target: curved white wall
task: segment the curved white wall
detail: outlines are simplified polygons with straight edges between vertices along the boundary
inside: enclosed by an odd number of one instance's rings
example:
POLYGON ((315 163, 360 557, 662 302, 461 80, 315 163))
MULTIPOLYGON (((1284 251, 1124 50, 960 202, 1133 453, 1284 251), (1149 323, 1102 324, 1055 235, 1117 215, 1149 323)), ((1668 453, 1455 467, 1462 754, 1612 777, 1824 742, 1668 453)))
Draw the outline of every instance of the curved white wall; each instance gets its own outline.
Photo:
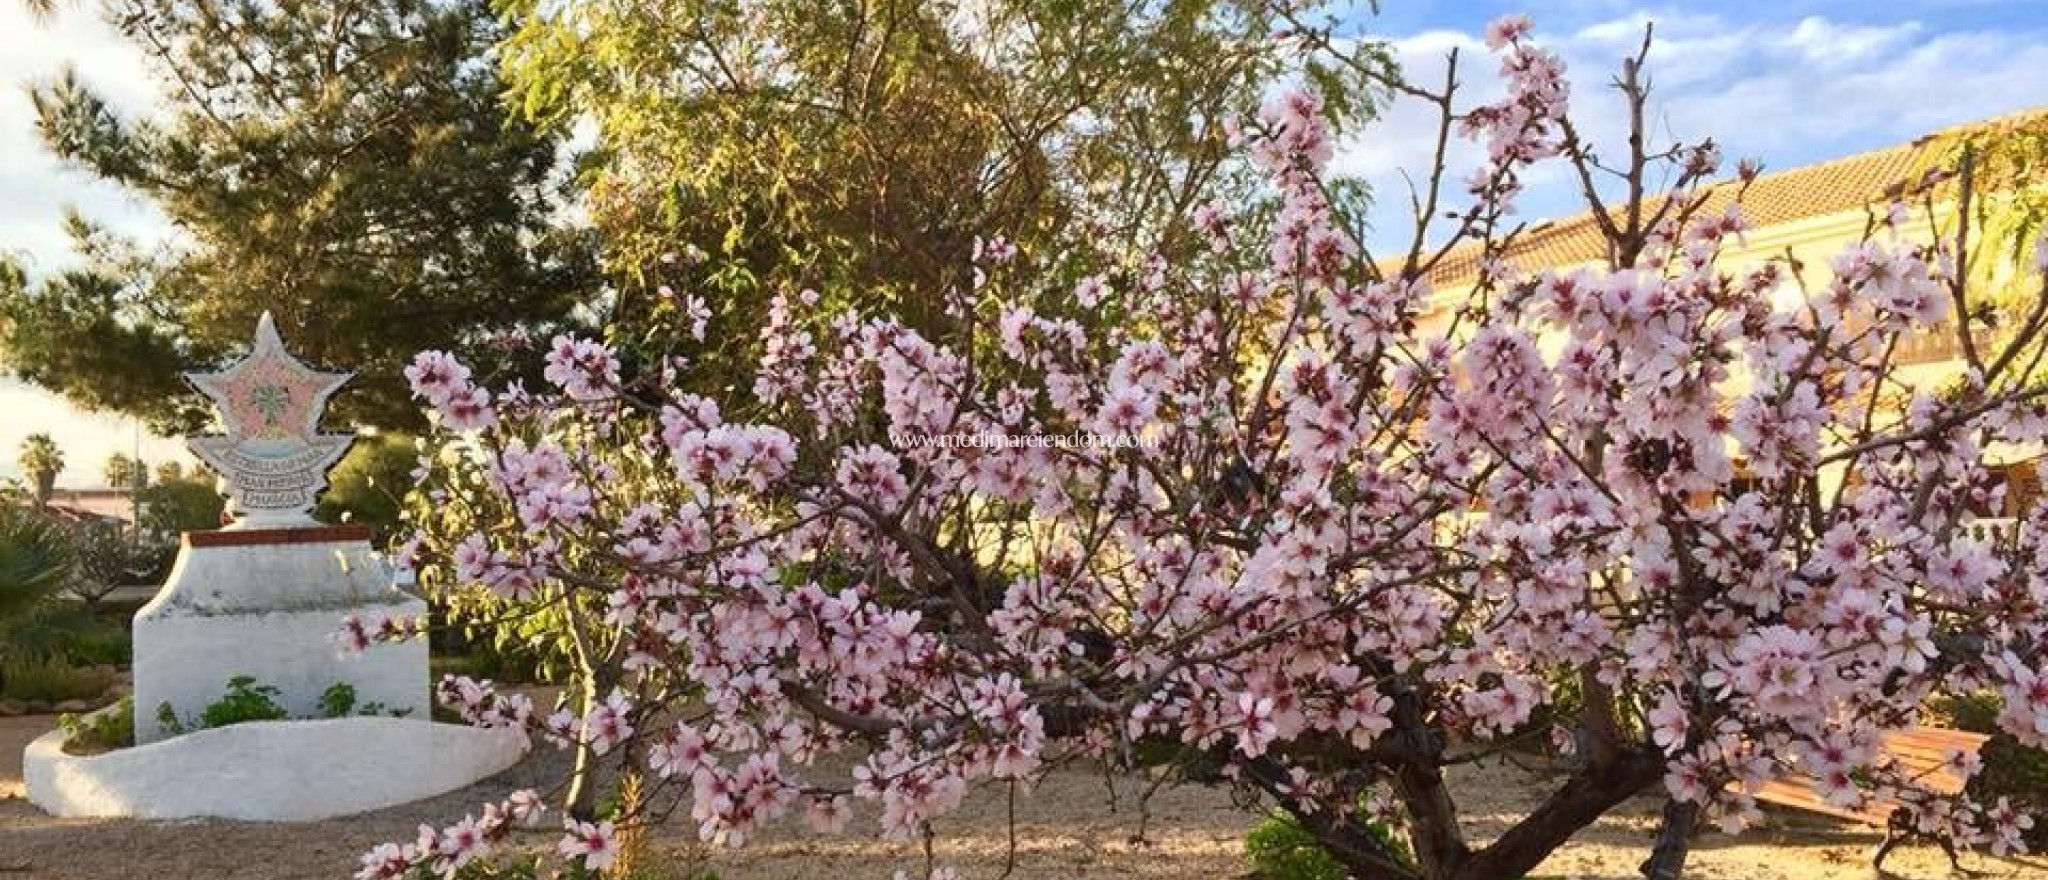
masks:
POLYGON ((322 720, 253 722, 206 730, 93 756, 71 756, 61 752, 62 730, 49 733, 30 744, 23 757, 28 799, 57 816, 160 818, 214 817, 255 820, 308 821, 347 815, 413 801, 460 788, 507 769, 522 757, 528 746, 524 733, 400 718, 365 716, 322 720))

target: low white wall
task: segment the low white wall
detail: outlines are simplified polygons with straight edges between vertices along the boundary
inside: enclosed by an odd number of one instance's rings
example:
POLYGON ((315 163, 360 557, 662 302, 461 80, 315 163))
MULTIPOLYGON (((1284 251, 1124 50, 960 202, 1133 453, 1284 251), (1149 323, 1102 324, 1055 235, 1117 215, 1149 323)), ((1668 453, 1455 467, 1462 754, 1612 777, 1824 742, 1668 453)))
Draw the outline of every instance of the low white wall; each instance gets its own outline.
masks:
POLYGON ((355 688, 358 706, 379 702, 387 711, 410 710, 410 718, 425 719, 430 709, 427 645, 423 639, 373 646, 357 656, 344 657, 336 637, 346 617, 353 614, 372 626, 385 617, 412 617, 426 614, 426 603, 395 588, 389 568, 363 539, 268 545, 182 548, 165 588, 135 615, 133 660, 137 742, 153 743, 171 734, 157 723, 158 706, 167 703, 188 724, 224 694, 228 679, 245 675, 281 690, 277 700, 293 717, 319 716, 318 699, 329 686, 346 682, 355 688))
MULTIPOLYGON (((431 709, 428 676, 428 647, 424 638, 373 646, 356 656, 343 656, 334 636, 341 628, 343 612, 318 610, 166 618, 138 624, 134 632, 134 688, 137 742, 150 744, 171 734, 157 724, 158 706, 166 702, 191 727, 206 706, 223 698, 229 678, 244 674, 281 691, 275 699, 291 716, 320 718, 319 695, 340 681, 355 687, 357 708, 379 702, 388 713, 408 709, 407 718, 426 719, 431 709)), ((424 615, 425 604, 414 600, 411 605, 387 606, 391 613, 424 615)))
POLYGON ((368 716, 325 720, 254 722, 201 731, 93 756, 69 756, 60 751, 64 735, 58 730, 33 741, 25 751, 23 767, 29 800, 57 816, 168 819, 198 817, 283 821, 319 820, 401 804, 461 788, 509 768, 521 758, 529 745, 523 733, 407 719, 368 716))

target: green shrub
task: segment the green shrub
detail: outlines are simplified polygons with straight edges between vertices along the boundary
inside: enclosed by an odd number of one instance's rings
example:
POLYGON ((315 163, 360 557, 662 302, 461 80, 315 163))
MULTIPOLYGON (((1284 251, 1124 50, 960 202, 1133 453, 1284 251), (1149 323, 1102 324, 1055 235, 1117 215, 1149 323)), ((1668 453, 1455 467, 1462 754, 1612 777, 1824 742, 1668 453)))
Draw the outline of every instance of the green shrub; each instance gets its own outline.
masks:
POLYGON ((129 633, 122 627, 98 619, 94 625, 73 633, 70 642, 63 647, 63 654, 74 664, 85 665, 126 666, 132 662, 132 641, 129 633))
POLYGON ((348 716, 354 712, 357 694, 352 685, 344 682, 337 682, 326 689, 321 695, 318 702, 323 717, 330 719, 348 716))
POLYGON ((163 701, 156 707, 155 715, 158 725, 166 732, 172 735, 186 733, 186 727, 182 720, 177 715, 170 701, 163 701))
POLYGON ((283 720, 290 715, 275 699, 280 693, 278 688, 268 685, 259 685, 251 676, 237 676, 227 681, 227 695, 202 709, 201 722, 204 727, 215 728, 252 721, 283 720))
POLYGON ((76 755, 88 755, 127 747, 134 744, 134 703, 132 697, 123 697, 112 709, 84 715, 67 713, 59 717, 59 727, 67 734, 62 751, 76 755))
MULTIPOLYGON (((1245 837, 1245 851, 1254 873, 1266 880, 1346 880, 1350 876, 1344 867, 1318 843, 1311 832, 1301 826, 1291 815, 1276 812, 1256 826, 1245 837)), ((1384 822, 1365 820, 1362 826, 1388 851, 1404 863, 1411 859, 1406 845, 1384 822)), ((1361 794, 1359 804, 1362 812, 1368 796, 1361 794)))
POLYGON ((71 638, 70 632, 91 617, 90 613, 81 606, 60 602, 49 602, 28 609, 11 618, 0 619, 0 642, 7 657, 15 659, 62 657, 71 638))
POLYGON ((1347 880, 1349 874, 1331 855, 1318 844, 1312 834, 1302 827, 1290 815, 1276 814, 1262 821, 1246 835, 1244 846, 1247 858, 1254 872, 1263 880, 1347 880))
POLYGON ((61 657, 11 656, 0 662, 0 697, 30 702, 52 703, 97 697, 114 684, 116 677, 114 670, 104 666, 75 666, 61 657))

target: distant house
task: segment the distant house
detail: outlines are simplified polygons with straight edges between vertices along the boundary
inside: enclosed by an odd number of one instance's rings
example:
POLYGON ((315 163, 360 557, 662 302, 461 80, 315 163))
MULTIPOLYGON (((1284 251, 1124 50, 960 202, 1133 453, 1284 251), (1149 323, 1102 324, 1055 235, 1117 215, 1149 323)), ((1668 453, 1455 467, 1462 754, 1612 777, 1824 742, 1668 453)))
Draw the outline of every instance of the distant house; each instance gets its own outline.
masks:
POLYGON ((130 526, 136 521, 136 509, 133 495, 130 490, 110 488, 60 489, 54 491, 47 504, 48 509, 52 514, 69 519, 80 521, 95 519, 130 526))
MULTIPOLYGON (((1859 241, 1884 217, 1892 200, 1946 160, 1960 137, 2048 126, 2048 107, 1957 126, 1894 146, 1758 176, 1740 198, 1740 212, 1750 227, 1738 240, 1725 241, 1716 264, 1736 276, 1769 260, 1793 260, 1798 267, 1796 281, 1787 279, 1786 292, 1824 289, 1832 275, 1831 257, 1859 241)), ((1567 218, 1532 223, 1515 235, 1499 256, 1523 273, 1607 265, 1609 243, 1590 211, 1567 218)), ((1942 325, 1901 339, 1894 359, 1902 382, 1912 387, 1935 388, 1956 380, 1966 370, 1953 317, 1942 325)), ((2001 529, 2042 496, 2039 448, 1998 448, 1986 450, 1986 464, 2008 487, 2002 509, 1980 511, 1983 528, 2001 529)), ((1482 247, 1469 243, 1453 249, 1423 275, 1437 294, 1420 321, 1424 329, 1448 324, 1455 305, 1464 302, 1481 276, 1482 247)), ((1916 206, 1897 232, 1908 241, 1926 242, 1935 234, 1924 211, 1916 206)), ((1712 188, 1696 217, 1720 216, 1735 199, 1736 188, 1722 183, 1712 188)), ((1979 347, 2002 342, 1995 331, 1975 330, 1972 342, 1979 347)))

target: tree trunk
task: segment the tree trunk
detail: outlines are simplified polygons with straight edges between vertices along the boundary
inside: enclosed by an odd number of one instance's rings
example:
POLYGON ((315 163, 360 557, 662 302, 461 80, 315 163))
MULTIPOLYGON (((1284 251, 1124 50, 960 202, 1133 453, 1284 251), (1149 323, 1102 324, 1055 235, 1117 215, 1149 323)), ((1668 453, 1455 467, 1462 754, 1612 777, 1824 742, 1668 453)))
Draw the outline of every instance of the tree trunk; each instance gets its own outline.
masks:
MULTIPOLYGON (((585 718, 603 698, 606 692, 615 682, 609 665, 598 658, 573 597, 564 596, 564 617, 571 637, 572 657, 575 664, 575 684, 580 692, 576 704, 577 713, 585 718)), ((564 809, 568 815, 580 821, 592 821, 595 816, 597 754, 586 738, 579 736, 574 746, 574 760, 569 787, 566 793, 564 809)))
POLYGON ((1470 852, 1463 838, 1456 809, 1439 767, 1413 764, 1400 768, 1394 776, 1394 786, 1409 816, 1411 827, 1411 841, 1418 867, 1424 877, 1445 878, 1454 876, 1470 852))
POLYGON ((1651 856, 1640 868, 1645 880, 1680 880, 1689 851, 1691 836, 1698 823, 1699 804, 1668 799, 1663 809, 1661 826, 1651 856))
MULTIPOLYGON (((564 806, 567 815, 581 821, 592 821, 595 817, 595 774, 596 752, 586 739, 579 737, 573 747, 574 761, 564 806)), ((580 715, 586 715, 598 700, 594 676, 579 668, 577 677, 581 692, 577 701, 580 715)))
POLYGON ((1523 877, 1536 868, 1547 856, 1614 807, 1654 784, 1663 776, 1664 756, 1650 748, 1622 752, 1613 763, 1590 765, 1574 775, 1531 812, 1492 843, 1463 862, 1450 880, 1500 880, 1523 877))

